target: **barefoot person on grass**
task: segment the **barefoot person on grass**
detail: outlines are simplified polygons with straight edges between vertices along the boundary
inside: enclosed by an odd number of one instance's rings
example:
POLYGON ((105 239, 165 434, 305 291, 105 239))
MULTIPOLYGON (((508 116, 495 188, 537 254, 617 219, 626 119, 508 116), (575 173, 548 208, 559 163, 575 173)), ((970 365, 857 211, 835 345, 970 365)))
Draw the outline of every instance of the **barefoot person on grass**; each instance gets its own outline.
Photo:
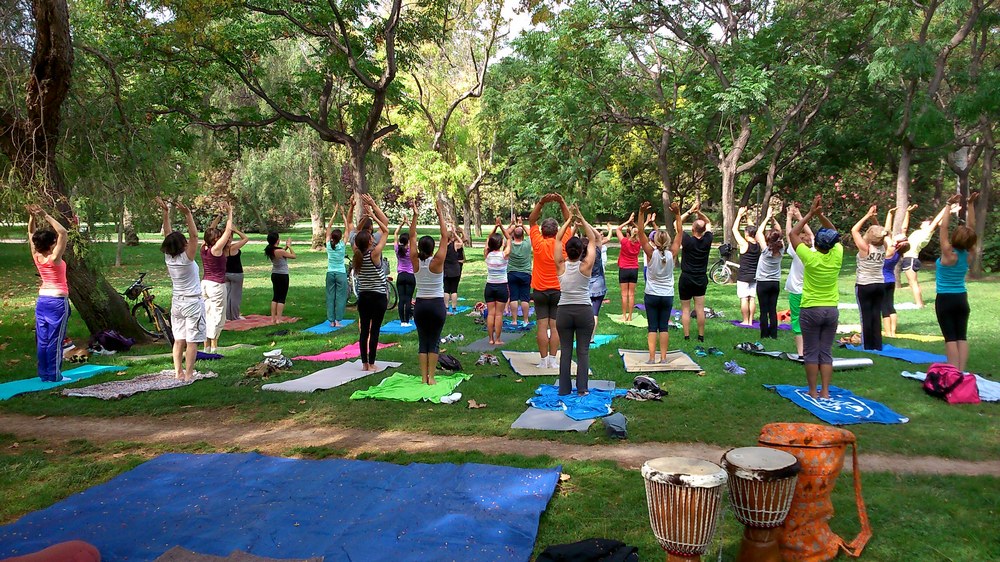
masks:
POLYGON ((860 316, 862 344, 865 350, 882 350, 882 312, 885 293, 883 268, 887 257, 891 257, 895 250, 894 246, 887 245, 886 241, 889 235, 885 228, 877 224, 877 205, 872 205, 866 214, 851 229, 852 238, 858 250, 855 292, 860 316), (862 236, 861 230, 869 219, 876 223, 869 227, 862 236))
POLYGON ((172 353, 176 379, 190 382, 193 378, 198 345, 206 340, 205 306, 199 281, 199 268, 195 260, 199 247, 198 230, 190 209, 178 200, 176 206, 184 215, 189 235, 186 239, 182 233, 173 231, 171 224, 171 207, 159 197, 154 200, 161 207, 163 216, 163 231, 166 235, 161 247, 172 286, 171 309, 171 327, 174 340, 172 353))
POLYGON ((510 240, 498 217, 495 227, 488 239, 484 254, 487 276, 484 297, 488 312, 486 326, 489 336, 489 344, 494 345, 501 345, 504 313, 510 297, 510 292, 508 288, 508 266, 511 248, 510 240))
POLYGON ((594 328, 593 310, 590 300, 589 284, 595 260, 600 259, 597 243, 597 233, 580 213, 579 208, 574 207, 572 216, 567 219, 556 234, 552 255, 561 290, 556 324, 561 348, 559 367, 559 395, 571 394, 573 387, 571 370, 575 343, 577 364, 576 385, 578 395, 583 396, 589 393, 589 350, 594 328), (586 235, 586 244, 582 238, 570 236, 564 246, 562 242, 574 221, 579 223, 580 227, 586 235))
MULTIPOLYGON (((785 289, 788 294, 788 299, 791 317, 790 322, 796 345, 796 353, 800 356, 804 354, 802 331, 800 321, 801 305, 804 280, 804 265, 790 239, 790 233, 794 224, 801 220, 802 216, 798 204, 792 203, 786 212, 786 223, 785 231, 788 238, 788 247, 786 251, 792 259, 785 285, 785 289)), ((805 224, 799 235, 799 239, 808 249, 812 250, 814 240, 813 233, 809 225, 805 224)))
POLYGON ((348 292, 347 272, 345 265, 346 245, 344 239, 344 232, 334 226, 335 217, 340 214, 346 227, 350 222, 341 206, 337 205, 330 217, 326 230, 326 237, 325 248, 327 253, 326 298, 327 321, 331 327, 340 328, 344 319, 348 292))
POLYGON ((954 231, 949 233, 950 215, 959 212, 961 206, 957 203, 950 203, 942 209, 939 231, 941 255, 936 262, 936 289, 935 312, 945 343, 945 349, 948 362, 964 373, 966 369, 969 351, 967 333, 970 310, 965 280, 969 268, 968 252, 975 247, 977 240, 975 229, 975 211, 974 204, 979 194, 974 194, 968 198, 967 224, 958 226, 954 231))
POLYGON ((755 276, 758 263, 761 253, 761 247, 756 238, 758 227, 749 223, 741 233, 740 227, 743 218, 747 216, 747 207, 741 207, 738 212, 732 228, 732 232, 740 251, 739 268, 737 275, 737 295, 740 300, 741 313, 742 317, 741 324, 745 326, 752 326, 756 307, 756 280, 755 276))
MULTIPOLYGON (((904 234, 897 234, 887 239, 887 247, 891 247, 892 251, 887 251, 887 255, 883 265, 883 281, 884 293, 881 312, 883 336, 892 338, 896 337, 898 317, 894 304, 897 277, 896 273, 896 267, 899 263, 903 254, 909 250, 909 243, 904 234)), ((893 223, 895 208, 888 210, 885 223, 888 229, 893 223)))
MULTIPOLYGON (((635 306, 635 294, 638 277, 638 259, 641 249, 638 237, 638 230, 634 222, 636 214, 632 213, 626 221, 616 227, 615 233, 620 243, 620 249, 617 263, 619 270, 619 279, 623 322, 631 322, 635 306)), ((645 228, 646 224, 640 227, 645 228)))
POLYGON ((278 232, 270 232, 267 237, 267 245, 264 251, 272 266, 271 276, 272 288, 272 299, 270 309, 272 324, 279 324, 282 320, 290 281, 288 259, 296 259, 297 256, 291 246, 291 241, 288 237, 283 248, 279 248, 280 236, 278 232))
POLYGON ((691 305, 693 300, 697 323, 698 341, 705 342, 705 296, 708 284, 707 272, 713 240, 710 220, 700 209, 700 202, 697 202, 690 210, 681 216, 682 224, 689 216, 696 214, 697 218, 693 221, 690 234, 679 229, 675 235, 681 238, 681 273, 678 280, 678 291, 681 304, 681 320, 684 339, 688 340, 690 336, 691 305))
POLYGON ((418 351, 422 381, 426 384, 435 384, 434 374, 437 367, 441 334, 447 318, 443 280, 444 261, 446 257, 448 229, 440 201, 436 201, 436 210, 440 231, 440 242, 435 253, 435 240, 430 236, 424 236, 417 240, 417 220, 418 212, 416 203, 411 203, 412 215, 409 231, 410 258, 416 281, 414 319, 418 334, 418 351))
POLYGON ((763 250, 759 259, 755 274, 757 299, 760 305, 760 338, 778 339, 778 327, 777 306, 780 289, 781 265, 784 252, 783 238, 780 226, 773 214, 773 210, 769 206, 764 220, 758 229, 756 235, 757 242, 763 250), (768 222, 772 223, 772 228, 765 233, 765 228, 768 222))
MULTIPOLYGON (((382 252, 388 239, 388 225, 376 219, 380 235, 377 243, 367 230, 361 230, 354 239, 355 248, 352 264, 352 269, 357 277, 359 328, 359 344, 363 370, 374 372, 382 322, 388 307, 388 283, 383 263, 382 252)), ((369 195, 363 195, 363 201, 369 213, 373 213, 374 202, 369 195)))
POLYGON ((204 346, 205 353, 215 353, 218 346, 218 340, 225 324, 226 296, 226 269, 227 263, 226 248, 230 243, 233 230, 233 210, 231 205, 223 204, 223 210, 227 215, 226 225, 223 231, 211 225, 205 232, 205 239, 200 251, 203 268, 203 278, 201 282, 202 294, 206 310, 206 338, 204 346))
POLYGON ((522 321, 522 327, 526 327, 529 323, 532 277, 532 266, 533 258, 531 242, 525 239, 527 232, 519 216, 510 229, 511 242, 508 266, 508 286, 510 293, 510 311, 513 323, 517 324, 518 314, 520 310, 522 321))
MULTIPOLYGON (((946 214, 945 208, 931 220, 922 221, 919 227, 907 236, 910 246, 903 256, 901 264, 901 271, 905 274, 913 296, 914 302, 918 307, 923 308, 924 304, 918 278, 918 273, 921 268, 919 257, 920 253, 930 240, 946 214)), ((911 212, 917 208, 916 203, 907 208, 902 227, 902 234, 906 235, 909 224, 911 212)))
MULTIPOLYGON (((537 323, 536 341, 541 359, 538 368, 549 369, 557 368, 556 354, 560 346, 556 322, 561 293, 560 284, 553 256, 560 224, 554 219, 548 218, 538 224, 542 208, 548 203, 559 203, 564 221, 568 221, 571 216, 569 208, 561 195, 551 193, 542 197, 535 205, 529 216, 529 236, 531 241, 533 261, 532 270, 532 295, 535 306, 537 323)), ((560 249, 574 234, 571 226, 559 240, 560 249)))
POLYGON ((225 252, 226 256, 226 274, 225 278, 226 290, 226 320, 229 321, 242 319, 241 309, 243 294, 244 275, 241 257, 241 249, 250 239, 241 229, 234 227, 233 232, 240 238, 227 245, 225 252))
POLYGON ((803 293, 800 312, 800 322, 803 336, 804 362, 810 396, 814 398, 830 398, 829 389, 832 378, 832 348, 839 320, 838 304, 839 300, 838 279, 843 259, 843 247, 839 241, 840 235, 823 212, 822 196, 817 195, 808 213, 798 221, 789 233, 789 238, 804 266, 803 293), (803 241, 802 234, 806 225, 812 218, 819 218, 823 227, 815 235, 815 252, 803 241), (820 376, 822 380, 822 389, 817 391, 817 380, 820 376))
MULTIPOLYGON (((644 299, 648 324, 647 337, 649 356, 647 363, 653 364, 657 363, 656 355, 657 341, 660 349, 660 363, 668 363, 667 355, 669 350, 669 331, 674 294, 674 257, 680 249, 681 243, 680 235, 673 238, 666 232, 655 228, 652 232, 652 240, 644 233, 651 205, 647 200, 641 204, 639 214, 639 238, 640 246, 648 260, 644 299)), ((671 209, 675 216, 675 228, 678 233, 683 232, 683 219, 677 204, 672 202, 671 209)))
POLYGON ((36 303, 36 322, 37 372, 40 379, 47 382, 63 381, 61 369, 63 357, 63 344, 70 314, 69 291, 66 273, 66 263, 63 258, 68 242, 68 230, 38 205, 29 205, 28 234, 32 259, 42 281, 36 303), (36 229, 36 220, 44 221, 50 228, 36 229))

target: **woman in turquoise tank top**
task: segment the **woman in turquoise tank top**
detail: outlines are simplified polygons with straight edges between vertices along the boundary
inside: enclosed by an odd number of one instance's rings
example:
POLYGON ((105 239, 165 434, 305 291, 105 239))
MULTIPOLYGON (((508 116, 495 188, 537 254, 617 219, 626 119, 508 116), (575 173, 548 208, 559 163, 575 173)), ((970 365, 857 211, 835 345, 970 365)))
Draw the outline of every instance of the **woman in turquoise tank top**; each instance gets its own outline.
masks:
POLYGON ((945 340, 945 349, 948 362, 960 370, 965 372, 968 356, 967 328, 970 311, 965 280, 968 269, 968 251, 976 246, 974 201, 978 198, 978 194, 973 194, 968 200, 967 223, 958 227, 949 234, 949 225, 951 213, 957 213, 961 206, 950 200, 942 211, 943 217, 939 225, 941 256, 936 262, 936 291, 935 310, 938 322, 945 340))

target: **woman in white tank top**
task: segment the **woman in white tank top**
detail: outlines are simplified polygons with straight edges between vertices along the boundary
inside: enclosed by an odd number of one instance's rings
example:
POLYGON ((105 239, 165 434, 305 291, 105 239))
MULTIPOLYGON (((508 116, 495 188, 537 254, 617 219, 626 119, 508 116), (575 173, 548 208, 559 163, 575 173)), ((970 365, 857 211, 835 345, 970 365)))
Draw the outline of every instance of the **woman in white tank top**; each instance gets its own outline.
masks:
POLYGON ((865 215, 851 228, 852 237, 858 249, 856 261, 857 272, 855 289, 861 323, 862 346, 868 350, 882 350, 882 335, 881 312, 885 292, 884 287, 883 265, 887 257, 893 257, 895 250, 894 245, 887 251, 885 239, 890 233, 877 222, 877 207, 873 204, 865 215), (862 236, 861 229, 870 218, 874 223, 862 236))
MULTIPOLYGON (((435 252, 435 240, 430 236, 423 236, 418 241, 416 228, 418 211, 415 203, 411 203, 412 215, 409 231, 410 258, 416 281, 415 301, 413 319, 417 328, 421 377, 425 384, 435 384, 434 374, 438 361, 440 338, 447 316, 444 297, 444 263, 447 252, 447 244, 439 244, 435 252)), ((440 230, 440 241, 447 241, 448 231, 440 201, 436 201, 436 209, 440 230)))
POLYGON ((651 241, 645 234, 646 219, 652 205, 647 201, 640 205, 639 224, 643 225, 639 233, 642 250, 649 261, 644 298, 646 309, 648 327, 647 342, 649 354, 648 364, 656 364, 656 346, 659 341, 661 363, 668 363, 667 355, 669 347, 669 330, 674 294, 674 281, 673 277, 674 259, 680 249, 683 231, 683 218, 677 203, 672 203, 670 208, 676 219, 675 227, 676 234, 671 242, 671 236, 666 232, 658 229, 653 232, 651 241))
POLYGON ((562 226, 556 236, 554 247, 554 258, 561 289, 561 294, 557 311, 556 328, 560 338, 559 395, 569 395, 572 391, 571 370, 575 337, 577 360, 576 387, 579 396, 588 394, 589 348, 595 325, 589 287, 593 264, 599 257, 597 246, 597 233, 581 214, 578 207, 574 205, 570 217, 562 226), (587 239, 586 243, 579 237, 571 237, 565 244, 565 259, 561 240, 573 222, 578 222, 587 239))

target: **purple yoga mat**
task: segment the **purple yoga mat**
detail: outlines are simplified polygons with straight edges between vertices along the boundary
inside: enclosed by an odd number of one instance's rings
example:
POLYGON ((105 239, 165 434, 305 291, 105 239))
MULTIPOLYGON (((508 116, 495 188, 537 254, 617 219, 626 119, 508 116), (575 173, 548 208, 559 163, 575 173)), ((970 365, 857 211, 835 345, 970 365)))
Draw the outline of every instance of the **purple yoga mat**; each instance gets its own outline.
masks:
MULTIPOLYGON (((758 321, 753 322, 753 324, 749 326, 741 324, 741 320, 731 320, 730 323, 735 326, 740 328, 751 329, 760 329, 760 325, 758 321)), ((778 330, 791 330, 790 324, 782 323, 778 325, 778 330)))

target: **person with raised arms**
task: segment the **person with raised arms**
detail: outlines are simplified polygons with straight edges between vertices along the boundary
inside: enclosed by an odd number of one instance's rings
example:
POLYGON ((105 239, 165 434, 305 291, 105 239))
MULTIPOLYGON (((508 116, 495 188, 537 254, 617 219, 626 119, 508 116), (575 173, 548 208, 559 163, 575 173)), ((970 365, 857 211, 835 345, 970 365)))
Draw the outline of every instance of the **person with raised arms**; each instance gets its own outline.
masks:
POLYGON ((242 319, 241 309, 243 294, 244 275, 241 257, 241 248, 249 242, 249 237, 240 229, 234 226, 233 233, 238 236, 239 240, 231 241, 226 247, 226 273, 225 277, 226 293, 226 321, 242 319))
MULTIPOLYGON (((887 251, 887 256, 882 267, 884 293, 881 312, 883 336, 892 338, 896 337, 898 318, 894 303, 897 276, 896 275, 896 267, 899 263, 903 254, 909 250, 910 245, 904 234, 898 234, 887 238, 887 245, 892 248, 891 253, 887 251)), ((896 209, 892 208, 887 213, 885 224, 888 229, 893 223, 893 216, 896 209)))
POLYGON ((447 252, 444 271, 444 286, 449 314, 458 314, 458 294, 462 273, 466 259, 464 250, 465 242, 459 229, 452 227, 449 231, 448 241, 446 242, 447 252))
POLYGON ((413 317, 413 297, 416 285, 410 253, 409 232, 401 232, 403 226, 401 222, 395 232, 394 237, 396 241, 394 246, 397 262, 396 282, 398 297, 398 311, 399 319, 401 327, 410 327, 413 317))
POLYGON ((740 207, 732 227, 732 233, 740 251, 739 268, 737 275, 737 295, 740 300, 741 313, 742 317, 741 324, 748 326, 752 325, 756 307, 755 297, 756 293, 756 271, 761 252, 761 247, 756 238, 758 227, 749 223, 741 233, 740 227, 743 218, 747 216, 747 207, 740 207))
POLYGON ((525 239, 526 231, 519 216, 509 230, 511 240, 508 267, 508 285, 510 293, 510 313, 512 317, 512 322, 516 325, 519 309, 522 317, 522 326, 527 326, 529 322, 532 276, 532 264, 533 258, 531 242, 525 239))
POLYGON ((688 211, 681 216, 681 223, 685 222, 690 215, 696 214, 697 218, 693 221, 690 234, 679 229, 674 236, 681 238, 681 273, 678 280, 678 293, 681 303, 681 320, 684 339, 689 341, 690 335, 691 305, 693 300, 697 324, 698 342, 705 342, 705 296, 708 284, 707 274, 713 239, 710 219, 700 210, 700 202, 696 202, 688 211))
MULTIPOLYGON (((537 327, 536 341, 541 359, 538 367, 544 369, 557 369, 556 354, 560 347, 556 322, 561 293, 559 280, 553 255, 559 224, 555 219, 547 218, 538 224, 542 209, 548 203, 559 203, 564 221, 568 221, 571 215, 569 208, 560 194, 550 193, 542 197, 535 205, 529 216, 529 237, 531 241, 533 258, 532 273, 532 295, 536 311, 537 327)), ((559 241, 561 247, 573 236, 573 227, 570 227, 559 241)))
POLYGON ((184 381, 192 381, 193 377, 198 345, 206 340, 206 330, 205 307, 199 280, 198 264, 195 260, 200 245, 197 226, 190 209, 178 200, 175 205, 184 214, 188 233, 187 239, 181 232, 174 232, 171 226, 171 206, 163 201, 159 196, 154 199, 162 209, 163 219, 162 227, 165 237, 160 249, 165 256, 167 271, 172 283, 171 312, 171 328, 174 339, 172 355, 176 379, 184 381))
POLYGON ((331 215, 326 228, 325 245, 327 256, 327 270, 325 282, 327 321, 331 327, 341 327, 344 319, 348 293, 347 271, 345 266, 346 246, 344 239, 344 232, 334 226, 335 217, 340 213, 346 228, 349 223, 348 215, 338 203, 331 215))
POLYGON ((571 217, 567 218, 555 236, 552 252, 552 257, 561 288, 561 297, 558 304, 559 311, 556 323, 561 349, 559 368, 559 395, 568 395, 573 391, 572 370, 574 345, 576 350, 577 370, 575 380, 578 395, 583 396, 589 393, 589 350, 594 328, 589 286, 594 262, 600 258, 597 246, 597 233, 580 212, 578 207, 574 206, 571 217), (586 236, 586 245, 583 239, 571 235, 571 226, 574 221, 578 222, 586 236))
POLYGON ((886 259, 894 253, 894 246, 888 246, 886 240, 890 234, 877 223, 877 205, 872 205, 867 212, 851 229, 852 238, 858 250, 855 292, 860 316, 862 345, 865 350, 882 350, 882 319, 883 300, 885 295, 883 267, 886 259), (861 230, 868 220, 873 220, 874 224, 862 235, 861 230))
POLYGON ((901 271, 905 274, 912 293, 914 302, 918 307, 923 308, 924 303, 918 277, 918 273, 921 268, 919 254, 929 242, 946 214, 944 209, 931 220, 922 221, 920 227, 907 235, 911 213, 919 206, 915 204, 908 207, 904 216, 901 233, 908 236, 909 248, 903 255, 901 266, 901 271))
POLYGON ((37 374, 42 381, 56 382, 64 380, 62 373, 63 346, 70 313, 69 290, 66 272, 67 265, 63 258, 68 242, 68 230, 38 205, 28 205, 28 237, 32 260, 41 279, 41 284, 36 302, 36 330, 37 374), (50 228, 36 229, 36 220, 44 221, 50 228))
POLYGON ((484 254, 487 276, 484 294, 484 301, 487 306, 487 319, 486 326, 489 336, 489 344, 494 345, 501 345, 504 313, 510 298, 510 292, 508 286, 508 267, 511 244, 507 231, 503 227, 498 217, 495 227, 488 239, 484 254))
POLYGON ((619 270, 619 279, 622 311, 623 321, 628 322, 632 320, 635 306, 635 293, 638 280, 638 258, 641 251, 635 220, 635 216, 633 212, 627 220, 616 227, 615 233, 620 243, 620 249, 617 263, 619 270))
POLYGON ((206 338, 204 346, 205 353, 215 353, 221 333, 225 324, 226 294, 226 275, 227 257, 225 251, 231 240, 233 229, 233 207, 226 202, 222 208, 227 216, 225 228, 221 233, 218 228, 211 226, 205 231, 203 244, 200 251, 203 268, 203 277, 201 285, 206 312, 206 338))
POLYGON ((938 215, 942 217, 939 226, 941 255, 936 262, 936 290, 935 311, 938 323, 945 341, 945 349, 948 362, 965 373, 969 352, 967 333, 970 308, 965 280, 969 267, 968 252, 975 247, 977 240, 975 229, 975 202, 978 198, 978 194, 974 194, 968 198, 967 223, 956 228, 953 232, 949 232, 950 214, 959 212, 961 206, 955 202, 949 202, 938 215))
POLYGON ((437 367, 441 334, 447 318, 443 280, 444 261, 446 257, 448 229, 439 199, 436 203, 436 210, 440 231, 440 241, 436 252, 434 238, 426 235, 417 240, 417 220, 418 212, 416 202, 411 203, 412 215, 409 231, 410 258, 416 282, 414 313, 413 317, 418 333, 418 352, 422 381, 426 384, 435 384, 434 374, 437 367))
MULTIPOLYGON (((388 226, 380 220, 379 215, 373 217, 379 228, 379 239, 376 243, 371 233, 366 230, 359 231, 354 241, 355 250, 352 262, 352 268, 357 277, 359 328, 359 346, 364 371, 374 371, 382 322, 388 307, 388 293, 387 278, 382 260, 382 252, 388 239, 388 226)), ((370 196, 364 195, 361 200, 371 215, 376 207, 370 196)))
POLYGON ((605 298, 607 294, 607 288, 605 272, 607 260, 607 245, 610 239, 612 228, 608 225, 606 234, 597 231, 598 240, 597 244, 600 255, 594 262, 591 272, 591 278, 589 284, 589 288, 594 318, 594 334, 596 334, 599 322, 599 315, 605 298))
MULTIPOLYGON (((786 212, 786 224, 785 231, 788 238, 788 247, 785 251, 791 256, 792 261, 786 281, 785 289, 788 294, 788 299, 791 317, 790 322, 796 345, 797 355, 802 356, 804 352, 802 331, 800 321, 801 306, 804 278, 804 265, 790 239, 790 233, 794 223, 802 219, 800 209, 796 203, 791 203, 786 212)), ((813 233, 809 225, 805 224, 799 235, 800 240, 808 249, 812 250, 814 240, 813 233)))
POLYGON ((773 214, 773 209, 769 207, 764 220, 756 231, 756 239, 759 246, 764 248, 759 259, 755 274, 757 299, 760 305, 760 338, 778 339, 778 325, 777 306, 780 289, 781 263, 784 253, 784 247, 783 238, 780 226, 773 214), (772 228, 764 235, 765 229, 768 222, 772 223, 772 228))
MULTIPOLYGON (((652 205, 647 201, 641 204, 639 214, 639 241, 641 249, 648 259, 648 265, 644 296, 648 326, 647 331, 647 340, 649 355, 648 364, 657 364, 656 355, 657 341, 660 349, 660 363, 668 363, 669 339, 669 331, 674 294, 674 257, 681 249, 681 236, 671 237, 667 232, 654 228, 652 241, 645 233, 645 225, 653 219, 647 215, 652 205)), ((675 216, 675 228, 678 233, 683 231, 683 218, 677 203, 672 203, 670 207, 675 216)))
POLYGON ((287 237, 283 249, 278 247, 280 236, 278 232, 271 231, 267 236, 267 245, 264 250, 265 255, 271 263, 272 268, 270 277, 272 285, 272 298, 270 309, 272 324, 281 323, 290 283, 290 275, 287 259, 297 259, 297 256, 291 246, 291 239, 287 237))
POLYGON ((789 238, 803 265, 803 288, 800 317, 803 338, 804 364, 810 397, 828 399, 833 370, 832 346, 835 339, 839 320, 838 304, 839 300, 838 279, 843 260, 843 246, 839 241, 840 235, 834 226, 824 214, 822 196, 817 194, 808 213, 798 221, 789 233, 789 238), (805 227, 812 218, 819 218, 823 227, 816 233, 814 243, 815 251, 804 242, 802 235, 805 227), (818 377, 823 381, 821 390, 817 389, 818 377))

